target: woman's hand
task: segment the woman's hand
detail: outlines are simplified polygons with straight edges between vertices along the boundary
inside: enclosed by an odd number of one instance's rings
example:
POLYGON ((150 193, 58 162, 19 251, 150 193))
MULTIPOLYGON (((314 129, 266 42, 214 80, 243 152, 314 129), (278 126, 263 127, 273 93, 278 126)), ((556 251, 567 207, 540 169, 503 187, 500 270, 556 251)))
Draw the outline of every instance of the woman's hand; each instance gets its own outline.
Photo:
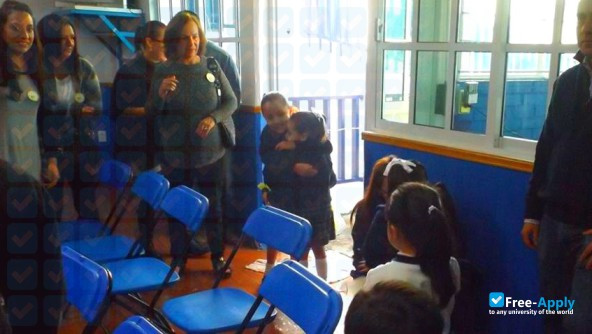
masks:
POLYGON ((275 150, 294 150, 295 148, 295 142, 291 141, 284 140, 276 145, 275 150))
POLYGON ((203 139, 207 137, 216 124, 216 123, 213 117, 209 116, 205 118, 200 122, 195 130, 196 135, 203 139))
POLYGON ((169 95, 177 89, 178 81, 174 75, 172 75, 165 78, 160 85, 158 94, 162 99, 166 99, 169 95))
MULTIPOLYGON (((579 258, 579 262, 588 270, 592 270, 592 243, 588 243, 585 247, 582 253, 579 258)), ((583 232, 583 235, 587 236, 588 235, 592 235, 592 229, 590 229, 583 232)))
POLYGON ((57 159, 55 158, 50 158, 48 162, 48 164, 47 168, 44 173, 43 177, 45 181, 45 185, 47 188, 51 188, 55 186, 60 178, 59 167, 58 169, 57 163, 57 159))
POLYGON ((367 266, 365 261, 361 261, 356 267, 356 270, 361 273, 366 273, 370 270, 369 269, 367 266))
POLYGON ((293 168, 294 174, 295 172, 298 176, 305 177, 311 177, 315 176, 318 172, 319 171, 312 166, 312 165, 304 163, 296 163, 293 168))
POLYGON ((269 205, 268 191, 267 193, 267 191, 263 191, 262 194, 262 200, 265 205, 269 205))

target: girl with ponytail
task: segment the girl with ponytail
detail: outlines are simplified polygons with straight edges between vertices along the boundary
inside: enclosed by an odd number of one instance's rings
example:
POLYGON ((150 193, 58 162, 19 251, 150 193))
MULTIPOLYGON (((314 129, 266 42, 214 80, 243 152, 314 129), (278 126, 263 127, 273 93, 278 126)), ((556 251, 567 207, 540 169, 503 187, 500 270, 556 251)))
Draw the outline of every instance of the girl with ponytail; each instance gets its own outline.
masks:
POLYGON ((410 182, 400 186, 393 192, 388 201, 385 212, 385 217, 388 222, 387 233, 390 244, 399 251, 391 262, 377 267, 368 272, 364 288, 366 290, 371 289, 377 282, 394 280, 405 281, 428 293, 439 306, 445 323, 444 333, 448 333, 450 328, 450 318, 454 305, 454 294, 460 290, 460 271, 457 260, 452 256, 451 237, 440 199, 436 190, 429 186, 421 183, 410 182))

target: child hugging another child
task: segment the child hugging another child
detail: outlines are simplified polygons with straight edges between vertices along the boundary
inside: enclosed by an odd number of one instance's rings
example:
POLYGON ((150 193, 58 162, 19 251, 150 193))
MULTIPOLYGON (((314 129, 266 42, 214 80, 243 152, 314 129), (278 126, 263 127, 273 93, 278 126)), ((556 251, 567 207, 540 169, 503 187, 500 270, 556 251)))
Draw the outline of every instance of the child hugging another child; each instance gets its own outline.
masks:
MULTIPOLYGON (((324 247, 335 234, 329 189, 336 183, 330 156, 332 149, 331 143, 327 140, 322 116, 309 112, 297 112, 290 117, 291 109, 284 97, 278 93, 269 93, 264 96, 261 102, 262 113, 267 123, 261 135, 260 155, 265 166, 263 172, 265 184, 263 191, 263 199, 265 203, 298 215, 308 220, 314 229, 311 247, 315 256, 317 272, 320 277, 327 279, 327 265, 324 247)), ((267 257, 266 272, 276 263, 277 251, 268 248, 267 257)), ((307 253, 300 262, 307 267, 307 253)))
MULTIPOLYGON (((320 115, 312 112, 297 112, 292 115, 288 124, 288 141, 280 144, 280 149, 293 149, 295 162, 294 167, 295 178, 294 187, 296 202, 296 214, 308 220, 313 228, 311 247, 314 254, 317 273, 323 279, 327 279, 327 263, 324 247, 330 240, 335 239, 335 229, 331 201, 330 188, 336 184, 336 177, 333 171, 331 158, 332 146, 327 137, 324 118, 320 115)), ((308 267, 308 251, 299 262, 304 266, 308 267)))
POLYGON ((452 250, 450 232, 438 193, 435 189, 425 184, 410 182, 400 186, 392 193, 386 205, 385 214, 388 225, 387 233, 389 242, 398 252, 393 260, 388 263, 370 270, 367 275, 363 290, 368 290, 378 283, 384 281, 404 281, 425 292, 439 305, 444 322, 444 333, 448 333, 450 328, 450 318, 454 305, 454 296, 460 289, 460 269, 457 261, 452 255, 452 250))
MULTIPOLYGON (((293 169, 294 165, 294 150, 282 150, 278 149, 278 145, 286 140, 289 119, 291 114, 291 109, 285 97, 276 92, 265 94, 261 102, 262 114, 267 124, 261 133, 259 154, 264 165, 263 174, 265 183, 262 190, 264 204, 273 206, 286 211, 293 213, 295 212, 293 185, 294 181, 293 169)), ((268 247, 267 254, 266 273, 272 268, 275 263, 277 256, 277 251, 268 247)))

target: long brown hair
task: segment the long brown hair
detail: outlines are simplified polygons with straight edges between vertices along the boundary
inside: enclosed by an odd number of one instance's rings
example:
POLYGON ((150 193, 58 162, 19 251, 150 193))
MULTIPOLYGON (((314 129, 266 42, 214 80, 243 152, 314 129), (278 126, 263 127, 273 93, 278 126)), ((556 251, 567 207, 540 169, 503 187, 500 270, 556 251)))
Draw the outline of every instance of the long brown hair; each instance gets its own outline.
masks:
POLYGON ((353 208, 350 217, 350 223, 355 224, 360 223, 369 225, 372 219, 373 209, 371 206, 382 201, 381 196, 382 198, 381 188, 384 177, 383 174, 387 165, 392 159, 397 157, 393 155, 389 155, 381 158, 375 162, 371 172, 369 181, 363 197, 353 208), (363 222, 354 221, 355 214, 359 211, 362 213, 365 218, 363 222))
POLYGON ((44 51, 43 59, 45 75, 55 76, 55 68, 50 59, 60 57, 62 52, 61 44, 62 38, 61 31, 63 27, 70 26, 74 32, 74 47, 71 55, 64 62, 64 67, 67 71, 67 75, 72 75, 75 80, 78 80, 80 72, 80 56, 78 50, 78 42, 75 25, 66 17, 55 14, 49 14, 41 19, 37 25, 37 30, 39 34, 39 41, 40 41, 44 51))
MULTIPOLYGON (((0 29, 3 29, 7 22, 9 15, 15 12, 24 12, 30 15, 33 20, 33 30, 35 28, 33 44, 30 49, 26 52, 24 56, 27 63, 27 74, 29 74, 37 84, 37 89, 41 91, 41 57, 42 49, 39 42, 38 34, 35 27, 35 21, 33 13, 30 7, 24 3, 12 0, 5 0, 0 9, 0 29)), ((0 37, 0 86, 6 86, 15 76, 15 72, 12 66, 13 66, 8 56, 8 46, 4 39, 0 37)))
POLYGON ((179 44, 182 39, 181 32, 184 26, 189 22, 193 22, 197 25, 199 37, 200 38, 199 47, 196 54, 201 57, 205 55, 206 46, 207 40, 199 17, 194 13, 190 11, 181 11, 174 16, 166 27, 164 39, 165 43, 165 54, 167 58, 173 61, 178 61, 180 57, 179 44))

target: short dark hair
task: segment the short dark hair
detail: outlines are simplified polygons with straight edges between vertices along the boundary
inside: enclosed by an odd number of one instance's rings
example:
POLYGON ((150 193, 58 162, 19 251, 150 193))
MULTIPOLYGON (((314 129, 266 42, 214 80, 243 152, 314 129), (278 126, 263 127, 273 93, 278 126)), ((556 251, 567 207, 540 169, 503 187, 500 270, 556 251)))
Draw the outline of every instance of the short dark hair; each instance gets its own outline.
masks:
POLYGON ((201 57, 205 55, 206 45, 207 41, 200 18, 196 14, 190 11, 181 11, 174 16, 166 27, 165 34, 165 54, 168 59, 175 61, 179 60, 180 57, 178 47, 181 40, 181 31, 188 22, 192 21, 197 25, 200 39, 199 47, 196 53, 201 57))
POLYGON ((294 124, 296 131, 301 134, 305 133, 309 136, 307 140, 311 140, 315 142, 322 142, 326 141, 327 137, 327 133, 326 133, 324 116, 320 114, 314 112, 306 111, 300 111, 295 113, 290 117, 290 121, 294 124))
POLYGON ((144 44, 146 38, 156 39, 158 31, 162 29, 162 30, 166 29, 166 25, 160 21, 152 20, 154 21, 149 21, 144 24, 139 26, 136 30, 134 38, 134 44, 137 50, 140 50, 144 44))
POLYGON ((409 334, 439 334, 443 332, 444 321, 436 304, 423 292, 402 281, 385 281, 377 284, 371 289, 367 291, 362 290, 356 294, 350 305, 345 318, 345 334, 382 334, 386 333, 409 334))

